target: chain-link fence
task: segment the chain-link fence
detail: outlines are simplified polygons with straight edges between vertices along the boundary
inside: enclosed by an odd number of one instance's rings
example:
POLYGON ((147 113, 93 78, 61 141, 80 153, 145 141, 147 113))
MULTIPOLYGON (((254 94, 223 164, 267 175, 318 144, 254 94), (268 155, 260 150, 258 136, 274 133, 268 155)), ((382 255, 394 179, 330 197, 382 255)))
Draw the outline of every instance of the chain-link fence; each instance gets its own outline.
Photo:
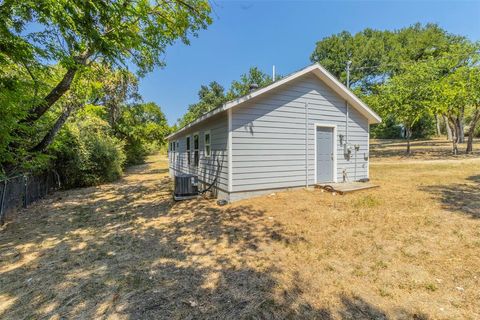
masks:
POLYGON ((4 223, 7 215, 14 212, 21 207, 25 208, 30 204, 42 198, 54 190, 58 189, 60 186, 60 181, 58 175, 54 172, 49 172, 39 175, 18 175, 0 181, 0 225, 4 223))

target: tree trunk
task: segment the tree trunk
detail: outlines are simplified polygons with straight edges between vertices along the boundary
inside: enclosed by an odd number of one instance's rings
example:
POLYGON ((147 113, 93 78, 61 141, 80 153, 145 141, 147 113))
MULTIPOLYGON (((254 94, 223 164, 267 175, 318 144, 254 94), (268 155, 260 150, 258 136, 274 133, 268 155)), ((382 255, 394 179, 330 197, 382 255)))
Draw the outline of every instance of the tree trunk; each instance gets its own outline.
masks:
POLYGON ((443 117, 446 129, 447 135, 447 140, 451 141, 453 139, 452 135, 452 131, 447 117, 446 115, 443 115, 443 117))
POLYGON ((47 133, 41 141, 36 145, 29 150, 31 152, 44 152, 46 149, 53 141, 58 132, 67 120, 74 108, 75 107, 67 107, 62 113, 56 121, 53 126, 47 133))
POLYGON ((109 115, 109 122, 111 127, 113 128, 117 122, 120 114, 119 106, 114 104, 110 104, 112 105, 108 105, 109 115))
POLYGON ((457 120, 458 119, 451 116, 447 119, 449 120, 448 124, 450 125, 452 133, 452 153, 455 155, 459 154, 458 153, 458 131, 459 129, 457 125, 457 120))
POLYGON ((407 155, 411 155, 411 150, 410 139, 412 134, 411 129, 410 127, 405 127, 405 134, 407 141, 407 148, 406 153, 407 155))
POLYGON ((457 139, 458 143, 464 143, 465 141, 463 117, 463 111, 457 118, 457 124, 456 124, 458 128, 458 134, 457 139))
POLYGON ((436 128, 436 135, 439 136, 441 135, 440 120, 438 114, 435 114, 436 128))
POLYGON ((473 115, 469 125, 468 136, 466 152, 467 154, 473 152, 473 140, 476 126, 477 126, 478 121, 480 121, 480 106, 478 106, 475 111, 473 115))
POLYGON ((62 97, 70 88, 73 80, 78 70, 80 65, 85 65, 88 57, 88 53, 74 58, 77 64, 67 70, 62 79, 36 106, 32 107, 27 116, 22 122, 27 123, 32 123, 40 118, 44 114, 48 111, 50 107, 62 97))

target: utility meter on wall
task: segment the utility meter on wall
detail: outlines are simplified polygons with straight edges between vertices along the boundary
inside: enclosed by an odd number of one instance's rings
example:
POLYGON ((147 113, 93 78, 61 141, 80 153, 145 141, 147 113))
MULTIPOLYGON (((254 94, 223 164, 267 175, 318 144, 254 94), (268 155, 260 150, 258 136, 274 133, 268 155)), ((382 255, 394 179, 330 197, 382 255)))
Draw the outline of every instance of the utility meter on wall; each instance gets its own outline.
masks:
POLYGON ((352 145, 350 144, 345 143, 344 146, 344 154, 348 156, 351 155, 352 151, 352 145))

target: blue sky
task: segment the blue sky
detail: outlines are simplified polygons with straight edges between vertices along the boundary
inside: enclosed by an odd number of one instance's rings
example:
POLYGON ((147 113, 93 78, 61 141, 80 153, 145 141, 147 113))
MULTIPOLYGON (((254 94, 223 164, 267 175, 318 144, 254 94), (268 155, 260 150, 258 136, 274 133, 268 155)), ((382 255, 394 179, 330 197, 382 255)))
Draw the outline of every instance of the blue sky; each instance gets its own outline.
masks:
POLYGON ((180 43, 168 48, 165 58, 167 65, 164 69, 157 69, 141 80, 140 91, 146 101, 153 101, 160 105, 171 125, 187 110, 188 105, 197 101, 197 93, 200 86, 214 80, 221 84, 227 89, 231 82, 247 71, 250 66, 257 66, 270 74, 274 64, 278 73, 287 74, 310 64, 309 58, 317 41, 332 34, 347 30, 354 33, 366 28, 385 29, 393 30, 419 22, 423 23, 434 22, 452 33, 464 35, 473 40, 480 40, 480 1, 354 1, 253 1, 249 2, 212 0, 214 11, 214 22, 207 30, 201 31, 198 38, 194 38, 189 46, 180 43))

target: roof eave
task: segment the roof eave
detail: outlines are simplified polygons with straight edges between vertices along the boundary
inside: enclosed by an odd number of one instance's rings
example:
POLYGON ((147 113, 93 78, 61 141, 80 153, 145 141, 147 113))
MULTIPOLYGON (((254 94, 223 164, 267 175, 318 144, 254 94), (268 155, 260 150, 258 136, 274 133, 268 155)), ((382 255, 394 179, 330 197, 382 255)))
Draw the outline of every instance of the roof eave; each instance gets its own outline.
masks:
POLYGON ((349 103, 353 106, 363 115, 367 118, 369 124, 374 124, 381 123, 382 118, 364 103, 351 91, 324 68, 320 64, 316 63, 292 74, 263 88, 257 90, 239 98, 232 100, 213 110, 201 116, 194 121, 166 137, 169 140, 173 138, 179 134, 213 116, 252 99, 264 93, 280 86, 292 80, 310 72, 312 72, 323 81, 338 94, 344 98, 349 103))

